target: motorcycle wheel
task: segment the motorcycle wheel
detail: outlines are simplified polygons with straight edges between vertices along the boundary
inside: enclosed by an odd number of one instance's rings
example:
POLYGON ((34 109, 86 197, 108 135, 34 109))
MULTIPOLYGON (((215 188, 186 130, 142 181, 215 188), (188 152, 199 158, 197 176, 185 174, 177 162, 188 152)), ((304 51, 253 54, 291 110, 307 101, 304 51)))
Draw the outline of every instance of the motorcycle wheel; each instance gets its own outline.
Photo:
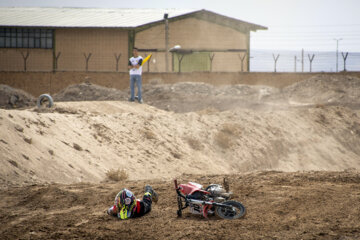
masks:
POLYGON ((215 212, 218 217, 225 219, 231 220, 240 218, 246 215, 246 208, 240 202, 234 201, 226 201, 221 204, 230 205, 234 208, 232 209, 233 210, 222 207, 216 207, 215 212))

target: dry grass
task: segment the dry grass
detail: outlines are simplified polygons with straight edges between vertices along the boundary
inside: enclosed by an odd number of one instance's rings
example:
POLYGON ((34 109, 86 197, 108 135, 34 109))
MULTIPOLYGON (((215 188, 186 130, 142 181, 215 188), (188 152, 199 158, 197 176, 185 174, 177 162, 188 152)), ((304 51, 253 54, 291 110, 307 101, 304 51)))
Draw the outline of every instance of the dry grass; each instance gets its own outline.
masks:
POLYGON ((216 142, 221 148, 226 149, 230 148, 233 144, 234 141, 233 141, 235 137, 240 135, 241 134, 240 127, 239 125, 230 123, 225 123, 227 124, 223 124, 221 129, 220 130, 215 136, 215 140, 216 142))
POLYGON ((235 136, 240 135, 240 126, 237 124, 230 123, 226 123, 222 125, 222 127, 221 132, 222 132, 229 135, 233 135, 235 136))
POLYGON ((215 137, 215 140, 218 145, 219 146, 224 149, 227 149, 231 147, 232 145, 231 137, 227 134, 223 132, 222 133, 221 131, 217 133, 215 137))
POLYGON ((323 104, 318 103, 314 105, 316 106, 314 107, 324 109, 325 107, 325 105, 323 104))
POLYGON ((171 154, 172 154, 174 158, 179 159, 181 159, 181 154, 176 152, 171 152, 171 154))
POLYGON ((145 130, 144 132, 145 138, 150 140, 155 139, 156 139, 156 136, 154 132, 150 130, 145 130))
POLYGON ((75 149, 79 151, 82 151, 83 150, 82 147, 78 144, 77 143, 73 143, 74 150, 75 149))
POLYGON ((195 150, 202 150, 203 146, 199 140, 189 137, 187 138, 186 139, 186 140, 191 148, 195 150))
POLYGON ((124 169, 120 169, 114 170, 116 169, 112 169, 106 172, 106 178, 112 181, 123 181, 128 179, 128 174, 124 169))
POLYGON ((318 119, 315 121, 321 124, 329 124, 329 121, 324 114, 319 114, 318 119))

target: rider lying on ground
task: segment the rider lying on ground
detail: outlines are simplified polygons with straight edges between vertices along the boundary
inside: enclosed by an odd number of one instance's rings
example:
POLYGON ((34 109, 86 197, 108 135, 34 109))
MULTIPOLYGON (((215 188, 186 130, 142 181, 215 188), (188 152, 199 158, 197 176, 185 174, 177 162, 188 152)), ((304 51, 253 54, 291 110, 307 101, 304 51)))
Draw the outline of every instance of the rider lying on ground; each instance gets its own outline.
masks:
POLYGON ((138 217, 142 216, 151 211, 152 200, 156 203, 158 201, 158 197, 157 193, 153 190, 151 186, 147 185, 145 188, 145 192, 142 200, 136 199, 134 194, 129 190, 125 188, 120 191, 116 196, 114 201, 114 205, 107 210, 108 215, 116 217, 120 219, 125 219, 138 217))

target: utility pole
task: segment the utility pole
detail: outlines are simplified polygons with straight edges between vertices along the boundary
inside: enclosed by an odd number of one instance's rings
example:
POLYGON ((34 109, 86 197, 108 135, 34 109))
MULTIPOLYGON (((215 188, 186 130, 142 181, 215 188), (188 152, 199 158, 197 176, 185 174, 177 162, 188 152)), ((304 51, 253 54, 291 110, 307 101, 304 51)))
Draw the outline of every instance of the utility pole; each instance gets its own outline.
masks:
POLYGON ((335 38, 334 40, 337 42, 336 47, 336 72, 338 72, 338 49, 339 41, 343 39, 342 38, 338 38, 338 39, 335 38))
POLYGON ((169 69, 168 59, 169 45, 169 33, 168 18, 168 14, 166 13, 164 14, 165 26, 165 69, 167 73, 169 69))
POLYGON ((302 72, 304 72, 304 49, 302 49, 302 54, 301 52, 302 56, 302 61, 301 59, 302 65, 302 72))

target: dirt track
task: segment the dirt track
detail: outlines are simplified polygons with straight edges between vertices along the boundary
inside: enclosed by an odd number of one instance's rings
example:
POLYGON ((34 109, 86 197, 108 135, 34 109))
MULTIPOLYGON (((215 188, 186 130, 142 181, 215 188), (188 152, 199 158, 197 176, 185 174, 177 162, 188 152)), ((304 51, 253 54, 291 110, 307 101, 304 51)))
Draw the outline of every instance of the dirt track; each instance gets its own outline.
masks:
POLYGON ((54 96, 55 106, 50 109, 39 109, 31 107, 35 99, 20 91, 1 85, 0 112, 0 239, 117 239, 125 237, 129 239, 360 239, 360 79, 349 77, 327 79, 321 75, 279 90, 263 86, 247 86, 243 85, 216 87, 200 83, 180 83, 172 85, 144 85, 145 104, 127 103, 128 92, 87 84, 72 86, 54 96), (220 220, 213 217, 208 220, 186 213, 180 220, 176 215, 176 198, 172 180, 176 177, 181 182, 194 181, 202 184, 221 183, 224 177, 228 179, 235 198, 247 207, 246 218, 231 221, 220 220), (123 187, 130 188, 140 199, 145 183, 150 183, 161 197, 149 215, 135 220, 119 221, 106 215, 105 211, 112 203, 114 196, 123 187), (107 178, 107 172, 114 169, 124 169, 129 175, 129 179, 111 183, 107 178))
MULTIPOLYGON (((116 183, 60 185, 56 184, 9 188, 0 190, 1 204, 1 221, 0 234, 3 239, 114 239, 124 238, 131 239, 354 239, 360 239, 360 173, 351 172, 318 172, 296 173, 266 172, 226 176, 230 183, 230 188, 235 194, 234 199, 241 201, 247 208, 247 215, 241 219, 230 221, 217 219, 214 215, 207 220, 197 215, 191 215, 186 210, 181 219, 176 217, 176 198, 171 179, 164 181, 155 180, 149 181, 129 181, 116 183), (105 214, 106 209, 111 205, 114 197, 119 189, 123 187, 131 188, 138 197, 140 197, 145 183, 151 183, 158 192, 160 196, 158 204, 154 205, 151 213, 141 218, 124 221, 120 221, 105 214)), ((224 176, 206 176, 184 175, 178 181, 195 181, 205 185, 216 182, 222 182, 224 176)))

